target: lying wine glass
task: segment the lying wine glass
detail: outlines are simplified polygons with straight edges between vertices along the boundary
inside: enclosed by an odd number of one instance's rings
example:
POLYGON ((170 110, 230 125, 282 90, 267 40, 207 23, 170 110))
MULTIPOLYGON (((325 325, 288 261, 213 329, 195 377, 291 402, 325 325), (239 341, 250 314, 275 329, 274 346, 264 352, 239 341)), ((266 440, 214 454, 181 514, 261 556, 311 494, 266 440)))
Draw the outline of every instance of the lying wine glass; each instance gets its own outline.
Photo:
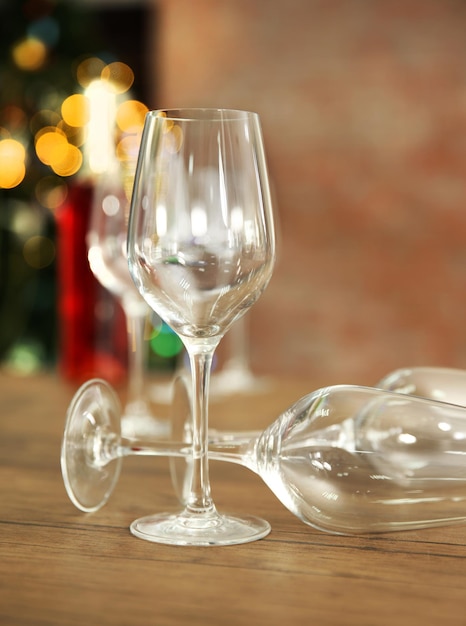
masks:
POLYGON ((128 336, 128 386, 127 399, 122 418, 122 429, 127 434, 151 434, 155 436, 167 436, 169 431, 169 422, 155 416, 145 392, 145 376, 147 356, 147 347, 144 336, 149 308, 137 290, 129 273, 126 249, 129 209, 129 200, 125 191, 123 174, 116 160, 100 178, 95 189, 89 229, 87 236, 88 258, 91 270, 99 282, 118 299, 122 306, 126 317, 128 336))
MULTIPOLYGON (((317 390, 300 399, 256 438, 210 441, 208 449, 210 459, 240 464, 258 474, 285 507, 305 523, 324 531, 340 534, 356 534, 415 529, 464 522, 466 493, 466 410, 460 406, 368 387, 337 385, 317 390)), ((61 461, 66 490, 75 505, 83 511, 95 511, 106 502, 118 478, 123 458, 130 455, 167 456, 191 459, 193 445, 188 441, 154 441, 122 438, 119 429, 119 401, 111 387, 105 381, 91 380, 78 391, 69 408, 63 441, 61 461)), ((186 385, 179 380, 180 388, 177 392, 182 407, 186 402, 186 385)))

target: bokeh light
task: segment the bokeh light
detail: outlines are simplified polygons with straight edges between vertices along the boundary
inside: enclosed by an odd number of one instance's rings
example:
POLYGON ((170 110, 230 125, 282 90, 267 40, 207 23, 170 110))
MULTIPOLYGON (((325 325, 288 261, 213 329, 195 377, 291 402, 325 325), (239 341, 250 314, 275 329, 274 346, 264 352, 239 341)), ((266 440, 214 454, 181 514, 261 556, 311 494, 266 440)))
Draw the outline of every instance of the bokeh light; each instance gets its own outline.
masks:
POLYGON ((134 74, 131 68, 123 62, 114 62, 105 66, 102 70, 101 75, 101 79, 109 82, 114 93, 124 93, 128 91, 134 82, 134 74))
POLYGON ((166 358, 171 358, 179 354, 183 349, 183 344, 180 338, 173 331, 169 326, 164 323, 155 326, 150 339, 150 345, 152 350, 159 356, 166 358))
POLYGON ((37 133, 35 139, 35 147, 38 158, 45 164, 50 166, 55 173, 61 176, 70 176, 78 172, 82 164, 83 159, 81 151, 75 146, 69 143, 64 131, 56 127, 46 127, 37 133))
POLYGON ((89 109, 90 113, 88 127, 88 137, 85 147, 87 159, 87 163, 91 171, 96 174, 102 174, 109 168, 114 157, 114 122, 116 114, 116 97, 108 82, 101 80, 95 80, 84 90, 89 102, 89 109))
POLYGON ((47 57, 47 48, 41 40, 34 37, 27 37, 19 42, 13 47, 12 56, 15 63, 20 69, 27 71, 36 71, 44 65, 47 57))
POLYGON ((76 73, 76 77, 79 85, 85 89, 95 80, 99 79, 106 64, 103 60, 97 57, 89 57, 80 61, 77 66, 76 73))
POLYGON ((5 369, 10 370, 17 375, 22 375, 26 376, 35 373, 41 369, 44 358, 44 348, 37 342, 28 342, 26 343, 19 343, 13 346, 9 352, 5 357, 5 369))
POLYGON ((136 130, 142 130, 145 118, 149 108, 144 104, 135 100, 127 100, 118 106, 116 117, 116 123, 120 130, 124 132, 130 132, 136 130))
POLYGON ((17 140, 7 138, 0 141, 0 187, 6 189, 10 189, 20 184, 25 177, 26 167, 25 161, 26 157, 26 152, 24 146, 17 140))
POLYGON ((66 147, 66 151, 62 154, 61 158, 57 158, 51 165, 52 169, 57 175, 65 177, 71 176, 77 173, 81 168, 83 161, 83 156, 79 148, 71 144, 67 143, 66 147))
POLYGON ((56 127, 49 127, 42 128, 35 136, 35 147, 38 158, 46 165, 53 165, 54 163, 62 161, 67 151, 68 142, 65 133, 56 127))
POLYGON ((90 112, 88 99, 82 94, 73 94, 64 100, 61 107, 61 113, 64 121, 71 127, 81 127, 88 123, 90 112))

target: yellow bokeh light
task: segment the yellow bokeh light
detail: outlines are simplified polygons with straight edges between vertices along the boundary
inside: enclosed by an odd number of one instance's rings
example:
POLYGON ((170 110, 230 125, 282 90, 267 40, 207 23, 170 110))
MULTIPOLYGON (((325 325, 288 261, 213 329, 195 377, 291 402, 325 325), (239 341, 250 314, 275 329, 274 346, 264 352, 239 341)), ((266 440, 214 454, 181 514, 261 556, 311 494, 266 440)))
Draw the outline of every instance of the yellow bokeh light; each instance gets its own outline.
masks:
POLYGON ((0 141, 0 188, 10 189, 15 187, 21 183, 25 176, 26 171, 25 164, 25 159, 26 155, 24 147, 20 142, 13 139, 5 139, 0 141))
POLYGON ((19 185, 23 181, 25 176, 26 170, 24 162, 8 163, 4 163, 0 157, 0 188, 11 189, 19 185))
POLYGON ((36 235, 29 238, 25 243, 23 247, 23 257, 28 265, 36 269, 41 269, 46 267, 52 263, 55 257, 55 245, 51 239, 40 235, 36 235))
POLYGON ((64 100, 61 107, 61 112, 63 119, 69 126, 76 127, 81 127, 88 123, 90 111, 89 110, 89 103, 88 98, 82 94, 73 94, 64 100))
POLYGON ((57 128, 51 127, 47 127, 38 133, 37 132, 35 147, 38 158, 46 165, 51 165, 56 162, 60 162, 65 156, 68 146, 68 142, 65 134, 57 128))
POLYGON ((67 148, 60 159, 55 160, 51 165, 52 169, 57 175, 65 177, 73 175, 78 172, 82 165, 83 159, 82 153, 77 147, 67 143, 67 148))
POLYGON ((142 128, 145 117, 148 111, 148 107, 139 101, 133 100, 127 100, 119 105, 116 116, 116 122, 118 126, 123 132, 127 132, 134 128, 142 128))
POLYGON ((12 139, 6 139, 0 142, 0 157, 5 159, 13 160, 17 160, 24 161, 26 156, 26 152, 24 147, 19 141, 12 139))
POLYGON ((91 57, 85 59, 79 63, 76 73, 77 80, 80 85, 85 88, 93 81, 100 78, 102 71, 105 67, 105 63, 101 59, 97 57, 91 57))
POLYGON ((36 152, 38 157, 44 164, 49 165, 58 176, 70 176, 76 173, 80 169, 83 159, 82 154, 78 147, 69 143, 65 134, 61 129, 54 127, 46 127, 36 134, 36 152))
POLYGON ((108 81, 112 86, 113 93, 124 93, 129 90, 134 81, 134 74, 131 68, 127 64, 120 62, 113 62, 104 67, 101 73, 102 80, 108 81))
POLYGON ((22 40, 14 46, 12 52, 13 60, 20 69, 30 71, 35 71, 42 67, 45 62, 47 55, 47 49, 43 42, 38 39, 31 37, 22 40))

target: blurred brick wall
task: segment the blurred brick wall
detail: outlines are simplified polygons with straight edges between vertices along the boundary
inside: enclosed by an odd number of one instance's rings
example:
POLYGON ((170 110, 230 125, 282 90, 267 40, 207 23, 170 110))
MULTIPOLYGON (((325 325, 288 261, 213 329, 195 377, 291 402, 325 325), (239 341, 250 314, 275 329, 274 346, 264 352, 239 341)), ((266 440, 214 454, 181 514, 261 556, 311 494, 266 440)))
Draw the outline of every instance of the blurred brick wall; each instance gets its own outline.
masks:
POLYGON ((392 368, 420 364, 466 367, 466 143, 466 2, 451 0, 160 0, 152 69, 156 76, 153 106, 220 106, 253 109, 261 115, 281 226, 281 251, 276 273, 266 293, 250 314, 253 366, 256 371, 308 377, 311 385, 342 382, 372 383, 392 368))

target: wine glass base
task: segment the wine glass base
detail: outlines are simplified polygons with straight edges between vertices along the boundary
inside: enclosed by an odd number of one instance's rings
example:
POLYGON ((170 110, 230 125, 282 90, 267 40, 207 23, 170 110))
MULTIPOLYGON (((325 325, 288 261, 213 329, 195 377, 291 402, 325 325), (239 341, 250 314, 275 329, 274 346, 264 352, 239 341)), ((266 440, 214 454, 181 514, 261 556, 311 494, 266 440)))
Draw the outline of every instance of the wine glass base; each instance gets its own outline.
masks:
POLYGON ((118 458, 105 464, 96 461, 96 455, 106 434, 111 433, 119 434, 120 428, 120 407, 118 399, 109 384, 99 379, 93 379, 82 385, 73 398, 68 410, 61 451, 61 466, 64 483, 69 498, 77 508, 85 512, 93 512, 101 508, 111 495, 119 476, 122 460, 118 458))
POLYGON ((172 545, 193 546, 222 546, 246 543, 261 539, 270 533, 271 527, 268 522, 260 518, 252 516, 246 516, 241 518, 216 514, 212 516, 198 518, 191 515, 162 513, 144 517, 134 521, 130 527, 132 534, 139 538, 152 542, 172 545))

